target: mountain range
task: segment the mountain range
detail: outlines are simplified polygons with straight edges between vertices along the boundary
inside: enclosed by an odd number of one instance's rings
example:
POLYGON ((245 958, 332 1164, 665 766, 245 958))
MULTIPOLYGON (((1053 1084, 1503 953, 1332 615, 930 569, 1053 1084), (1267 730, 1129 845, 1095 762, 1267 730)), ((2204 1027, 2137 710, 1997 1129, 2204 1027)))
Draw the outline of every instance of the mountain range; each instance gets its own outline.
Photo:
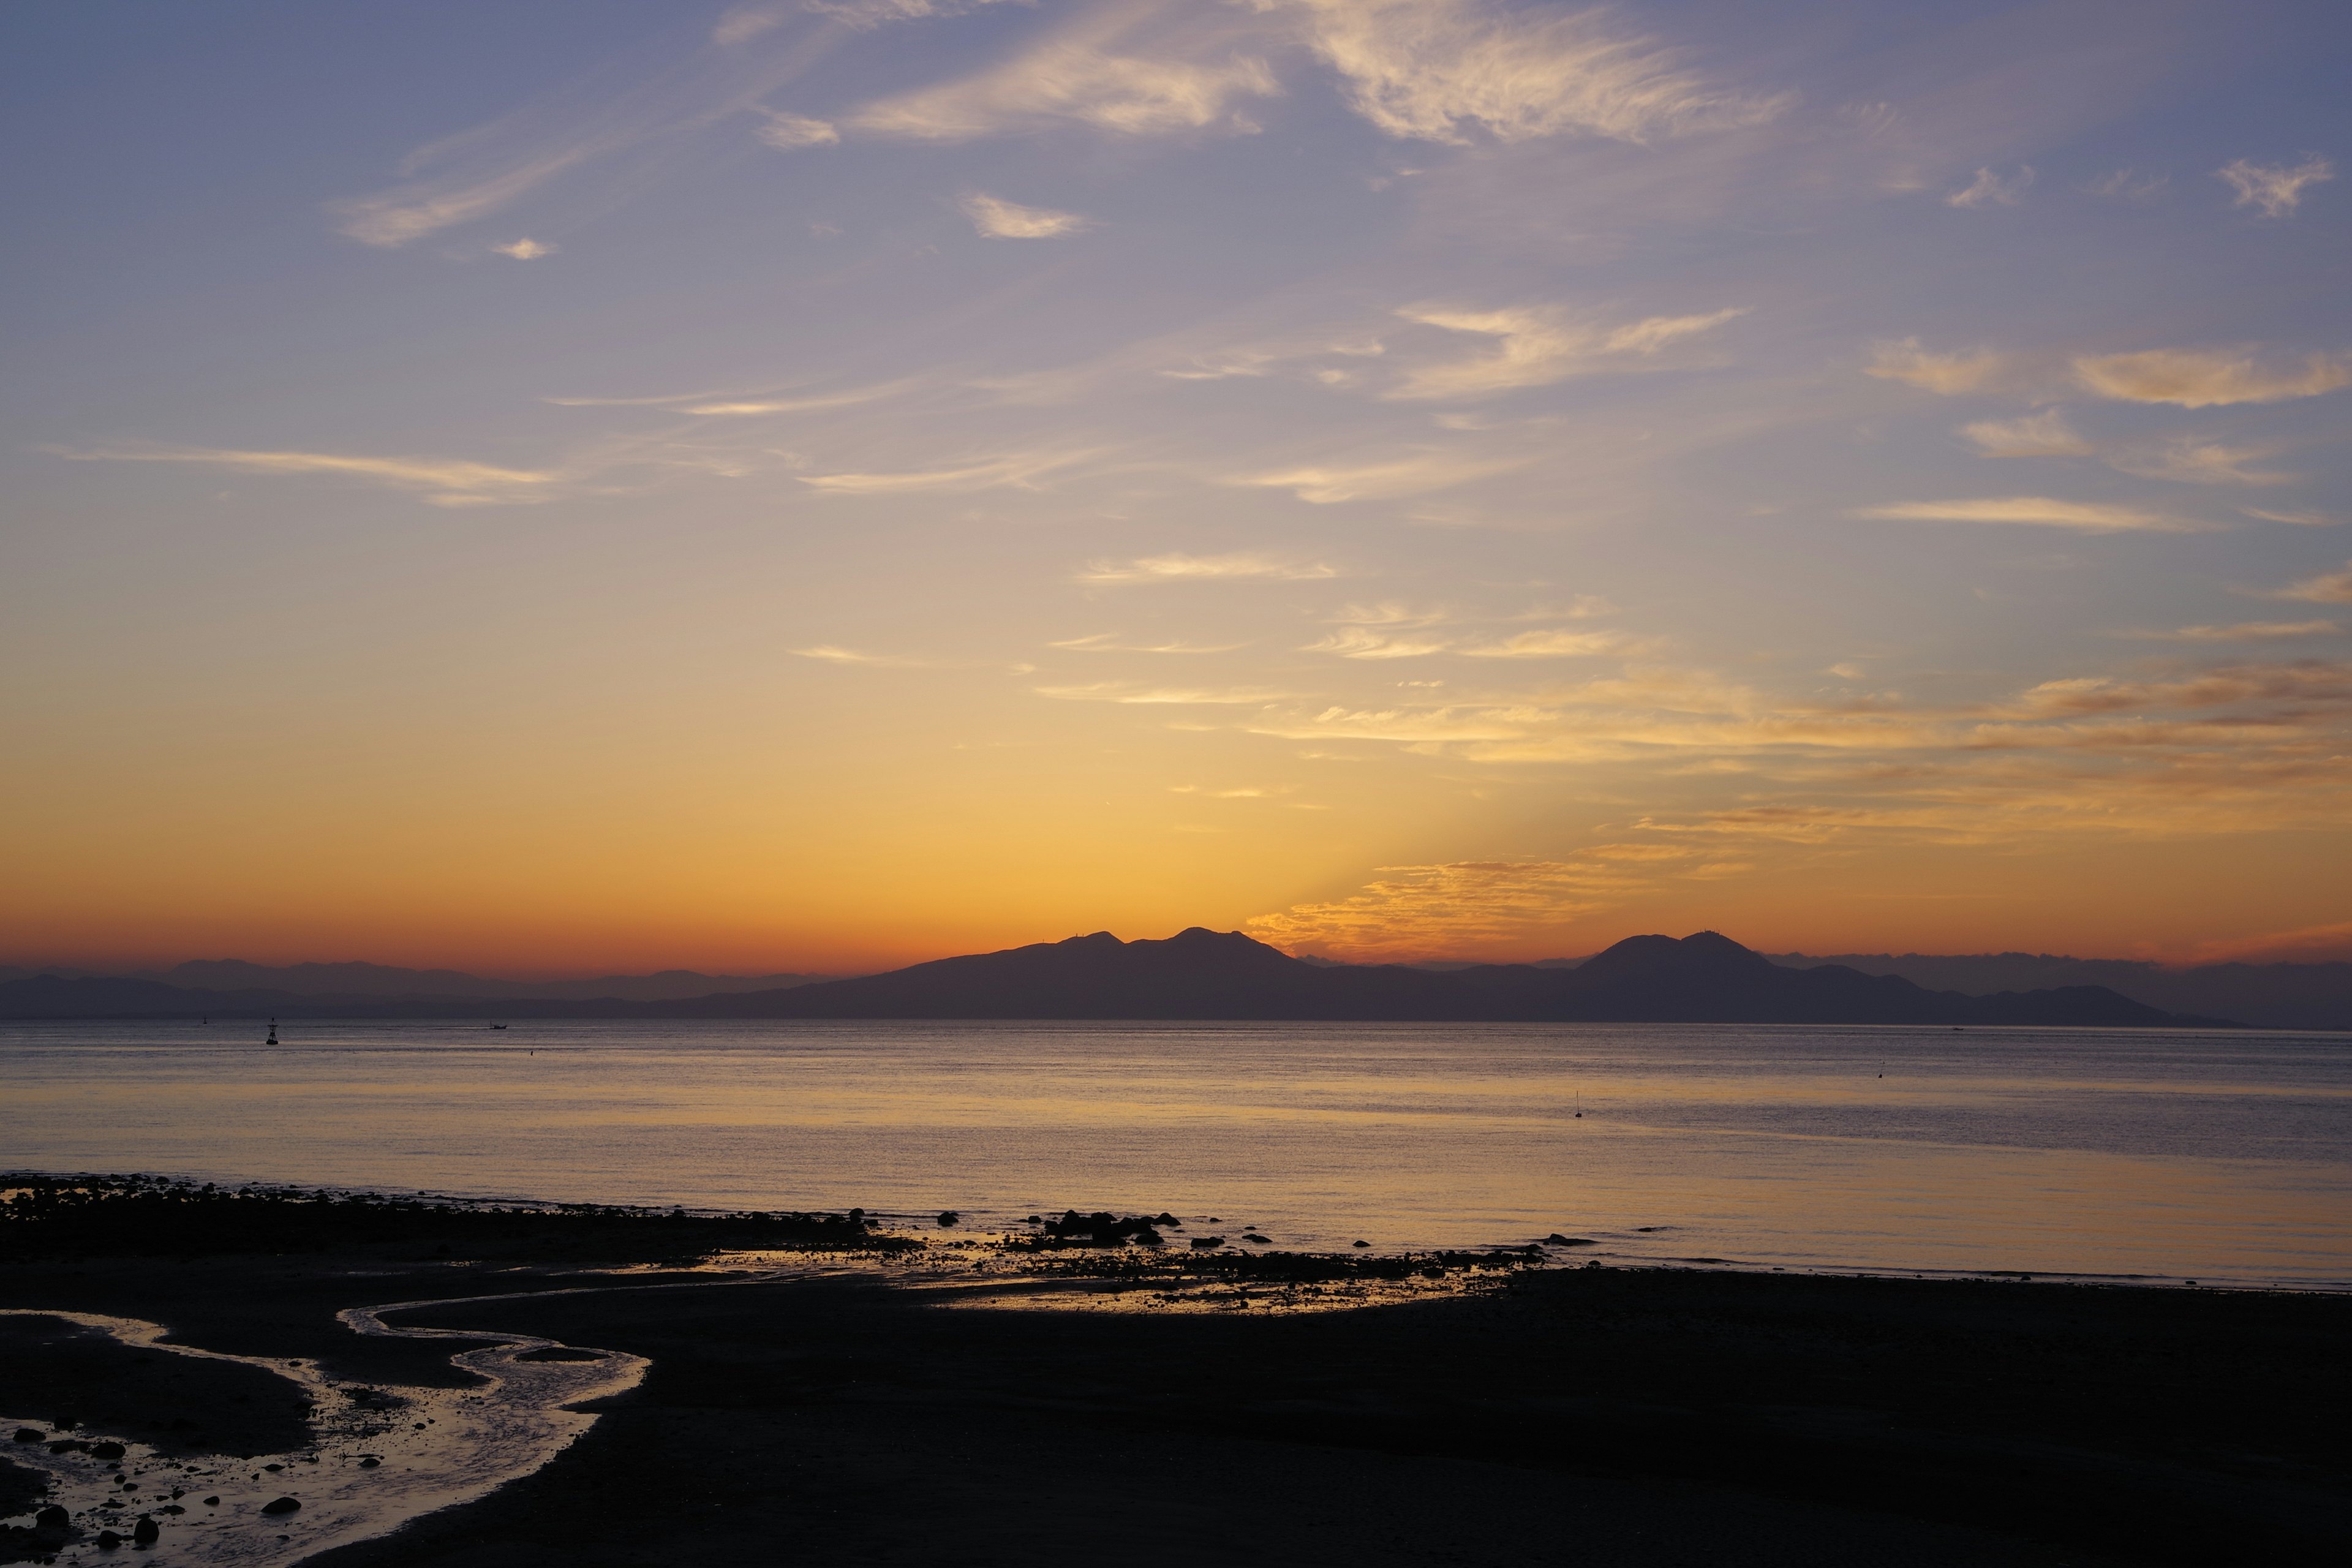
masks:
POLYGON ((1108 932, 923 963, 887 973, 680 998, 305 996, 278 989, 202 990, 150 980, 37 976, 0 984, 0 1016, 481 1016, 491 1000, 499 1017, 950 1018, 1715 1022, 1983 1026, 2231 1026, 2221 1020, 2160 1010, 2099 985, 2070 985, 1982 995, 1928 990, 1898 974, 1871 974, 1840 964, 1787 967, 1715 932, 1630 938, 1576 965, 1481 964, 1443 969, 1318 964, 1293 958, 1242 934, 1192 928, 1169 939, 1124 942, 1108 932))

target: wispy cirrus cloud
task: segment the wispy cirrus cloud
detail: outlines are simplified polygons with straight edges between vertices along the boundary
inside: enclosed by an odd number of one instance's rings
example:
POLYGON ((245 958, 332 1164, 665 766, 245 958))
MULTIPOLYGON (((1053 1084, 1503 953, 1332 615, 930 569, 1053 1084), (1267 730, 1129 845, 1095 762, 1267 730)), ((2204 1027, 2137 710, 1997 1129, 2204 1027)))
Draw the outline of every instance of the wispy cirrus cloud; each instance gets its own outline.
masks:
POLYGON ((1471 0, 1292 0, 1305 17, 1313 49, 1341 77, 1350 107, 1391 137, 1467 145, 1477 132, 1505 142, 1575 133, 1634 142, 1758 125, 1780 115, 1792 100, 1787 95, 1744 94, 1709 82, 1658 40, 1626 30, 1608 12, 1529 13, 1471 0))
POLYGON ((2020 367, 2014 356, 1996 351, 1978 349, 1938 353, 1925 349, 1916 336, 1874 344, 1872 362, 1864 373, 1883 379, 1889 379, 1944 395, 1956 395, 1996 390, 2012 379, 2020 367))
POLYGON ((936 668, 933 661, 913 657, 867 652, 834 645, 820 645, 815 647, 787 650, 797 657, 835 664, 898 668, 936 668))
POLYGON ((2106 457, 2107 465, 2127 474, 2178 482, 2210 484, 2238 484, 2260 486, 2293 482, 2294 475, 2246 467, 2276 455, 2278 448, 2269 446, 2236 446, 2189 437, 2170 438, 2150 447, 2126 448, 2106 457))
POLYGON ((2308 354, 2299 366, 2263 365, 2254 351, 2249 350, 2158 350, 2074 359, 2072 368, 2078 384, 2098 395, 2119 401, 2171 405, 2186 408, 2277 402, 2322 395, 2352 384, 2352 361, 2319 353, 2308 354))
POLYGON ((1027 453, 1011 455, 950 468, 897 472, 845 472, 796 476, 800 482, 822 493, 833 495, 872 495, 971 491, 1003 488, 1036 489, 1046 476, 1085 460, 1091 453, 1027 453))
POLYGON ((1626 651, 1636 641, 1625 633, 1612 631, 1530 630, 1500 639, 1412 630, 1383 631, 1362 626, 1347 626, 1298 650, 1325 653, 1359 660, 1417 658, 1444 653, 1471 658, 1522 660, 1590 657, 1626 651))
POLYGON ((555 245, 542 242, 528 237, 522 237, 507 243, 489 246, 491 252, 520 260, 530 260, 541 258, 556 253, 561 247, 555 245))
POLYGON ((1891 521, 1948 521, 2053 527, 2095 533, 2130 531, 2182 532, 2197 531, 2195 524, 2166 514, 2115 504, 2074 502, 2045 497, 2009 497, 1898 503, 1854 510, 1852 516, 1891 521))
POLYGON ((1167 655, 1192 655, 1231 652, 1245 647, 1246 643, 1193 644, 1181 641, 1143 642, 1122 640, 1118 634, 1104 633, 1048 643, 1048 647, 1067 651, 1139 653, 1167 655))
POLYGON ((2283 510, 2240 507, 2241 514, 2258 520, 2305 527, 2339 526, 2345 520, 2330 514, 2309 510, 2283 510))
POLYGON ((1035 687, 1037 694, 1062 700, 1098 701, 1129 705, 1219 706, 1261 706, 1287 698, 1290 694, 1270 689, 1250 688, 1170 688, 1144 686, 1128 682, 1099 682, 1078 685, 1035 687))
POLYGON ((787 112, 763 109, 759 111, 763 121, 755 133, 761 142, 780 151, 797 151, 814 147, 838 144, 841 139, 837 129, 828 121, 787 112))
POLYGON ((1945 196, 1945 205, 1960 208, 1973 208, 1990 205, 2016 205, 2035 181, 2035 172, 2031 165, 2021 165, 2014 173, 2004 177, 1990 168, 1979 168, 1969 185, 1945 196))
POLYGON ((2317 574, 2270 594, 2269 597, 2329 604, 2352 604, 2352 562, 2343 571, 2317 574))
POLYGON ((2061 411, 2050 411, 2006 421, 1979 421, 1962 426, 1960 434, 1976 446, 1979 455, 1992 458, 2091 455, 2096 448, 2075 432, 2061 411))
POLYGON ((1085 13, 1011 60, 961 79, 878 100, 854 111, 844 122, 858 132, 904 140, 956 142, 1074 124, 1133 136, 1256 129, 1236 107, 1248 100, 1277 95, 1282 89, 1265 59, 1221 46, 1218 28, 1194 25, 1181 37, 1153 27, 1150 10, 1110 5, 1085 13))
POLYGON ((1523 307, 1485 310, 1417 305, 1396 312, 1414 323, 1496 339, 1493 353, 1418 367, 1382 395, 1391 398, 1416 400, 1477 398, 1516 389, 1550 384, 1580 374, 1637 368, 1675 344, 1708 332, 1748 312, 1744 307, 1679 316, 1654 316, 1610 327, 1580 321, 1553 307, 1523 307))
POLYGON ((1227 483, 1255 488, 1286 489, 1304 501, 1321 505, 1364 500, 1379 500, 1426 493, 1524 467, 1532 458, 1517 455, 1487 456, 1443 450, 1426 450, 1389 460, 1305 466, 1231 479, 1227 483))
POLYGON ((2216 171, 2216 176, 2231 185, 2236 194, 2234 205, 2256 207, 2264 217, 2277 218, 2291 216, 2299 207, 2305 187, 2335 178, 2332 162, 2315 153, 2297 166, 2261 165, 2242 158, 2216 171))
POLYGON ((982 237, 1000 238, 1045 238, 1075 234, 1092 226, 1092 220, 1076 214, 1024 205, 980 193, 972 193, 962 197, 957 205, 982 237))
POLYGON ((2222 643, 2250 641, 2286 640, 2339 634, 2342 629, 2338 623, 2323 619, 2294 622, 2248 622, 2227 625, 2196 625, 2166 631, 2146 631, 2123 634, 2136 638, 2197 643, 2222 643))
POLYGON ((556 471, 519 469, 464 460, 311 452, 156 447, 79 450, 48 447, 54 455, 82 461, 178 463, 273 476, 328 475, 352 478, 409 491, 422 491, 427 503, 446 507, 529 503, 548 499, 567 476, 556 471))
POLYGON ((1080 582, 1106 584, 1249 580, 1296 581, 1328 579, 1340 575, 1337 569, 1326 563, 1292 561, 1256 552, 1235 552, 1209 556, 1171 553, 1137 559, 1127 563, 1095 562, 1077 576, 1080 582))

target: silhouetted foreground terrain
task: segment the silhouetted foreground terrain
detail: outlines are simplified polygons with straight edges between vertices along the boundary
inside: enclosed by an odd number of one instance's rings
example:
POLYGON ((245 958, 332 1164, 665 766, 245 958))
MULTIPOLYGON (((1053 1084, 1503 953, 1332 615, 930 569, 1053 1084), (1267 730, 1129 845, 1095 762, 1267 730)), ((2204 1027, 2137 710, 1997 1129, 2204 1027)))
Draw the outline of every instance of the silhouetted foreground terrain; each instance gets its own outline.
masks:
MULTIPOLYGON (((1199 1262, 1133 1246, 1074 1253, 1142 1310, 1085 1313, 1032 1308, 1003 1275, 925 1273, 910 1247, 854 1278, 700 1284, 681 1274, 586 1275, 574 1263, 526 1269, 471 1263, 469 1219, 450 1224, 316 1253, 158 1259, 154 1226, 126 1224, 121 1247, 52 1257, 0 1249, 0 1306, 121 1313, 171 1322, 182 1342, 239 1352, 319 1357, 338 1375, 394 1384, 462 1384, 444 1358, 464 1343, 356 1339, 332 1321, 343 1306, 607 1284, 621 1289, 405 1310, 405 1324, 528 1332, 652 1358, 644 1384, 606 1403, 596 1428, 535 1476, 384 1539, 314 1559, 325 1568, 595 1568, 782 1558, 816 1563, 1881 1564, 2325 1563, 2352 1551, 2352 1439, 2343 1423, 2352 1298, 1581 1268, 1490 1272, 1486 1293, 1340 1311, 1279 1314, 1281 1260, 1260 1256, 1224 1310, 1149 1310, 1199 1262)), ((298 1440, 301 1415, 258 1373, 73 1341, 69 1388, 37 1357, 0 1356, 0 1411, 53 1422, 58 1399, 79 1397, 84 1433, 193 1447, 188 1373, 242 1406, 212 1451, 260 1452, 298 1440)), ((317 1237, 302 1201, 257 1207, 317 1237)), ((536 1223, 591 1231, 598 1216, 553 1214, 536 1223)))
MULTIPOLYGON (((1717 933, 1629 938, 1573 969, 1513 963, 1433 971, 1402 965, 1336 966, 1304 963, 1244 936, 1193 928, 1164 941, 1122 942, 1108 932, 920 964, 887 973, 768 990, 649 1003, 511 1000, 497 1004, 499 1017, 951 1018, 1704 1022, 1978 1026, 2229 1026, 2221 1021, 2166 1013, 2095 985, 1979 996, 1928 991, 1895 975, 1868 975, 1840 966, 1785 968, 1717 933)), ((331 1003, 263 993, 193 993, 151 982, 40 978, 0 985, 0 1016, 479 1016, 481 1002, 331 1003)))

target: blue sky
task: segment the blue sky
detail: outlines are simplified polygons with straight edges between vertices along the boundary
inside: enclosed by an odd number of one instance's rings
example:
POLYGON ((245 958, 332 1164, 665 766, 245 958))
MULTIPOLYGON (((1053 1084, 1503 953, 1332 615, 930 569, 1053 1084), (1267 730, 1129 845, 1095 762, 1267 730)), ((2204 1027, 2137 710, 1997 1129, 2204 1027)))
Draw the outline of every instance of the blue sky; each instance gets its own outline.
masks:
POLYGON ((536 963, 861 962, 1114 925, 1135 935, 1200 921, 1333 953, 1578 952, 1632 931, 1716 923, 1761 945, 2311 952, 2344 945, 2352 497, 2346 493, 2346 26, 2325 5, 1620 5, 1311 0, 1118 5, 784 0, 773 5, 17 5, 6 14, 8 360, 0 598, 25 800, 2 847, 38 907, 5 937, 33 956, 240 952, 536 963), (266 865, 314 889, 293 901, 222 889, 266 865), (482 889, 531 889, 495 917, 482 889))

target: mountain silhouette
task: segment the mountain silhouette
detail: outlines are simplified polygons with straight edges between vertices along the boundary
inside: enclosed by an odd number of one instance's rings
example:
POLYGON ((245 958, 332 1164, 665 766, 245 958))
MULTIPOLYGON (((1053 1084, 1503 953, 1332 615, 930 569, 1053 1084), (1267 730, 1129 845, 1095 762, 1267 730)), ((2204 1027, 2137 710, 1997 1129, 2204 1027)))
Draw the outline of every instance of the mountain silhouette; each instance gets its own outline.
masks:
POLYGON ((194 990, 142 979, 38 976, 0 984, 0 1017, 610 1017, 1655 1022, 1972 1026, 2239 1026, 2152 1007, 2095 984, 1979 995, 1926 989, 1905 978, 1832 964, 1787 968, 1716 932, 1629 937, 1576 967, 1484 963, 1447 969, 1306 963, 1241 934, 1192 928, 1166 939, 1124 942, 1108 931, 992 952, 955 957, 856 978, 680 998, 299 995, 286 989, 194 990))
POLYGON ((1709 1022, 2163 1026, 2217 1023, 2163 1012, 2095 985, 1979 996, 1926 990, 1896 976, 1872 976, 1836 965, 1789 970, 1712 931, 1686 937, 1643 936, 1624 940, 1572 970, 1506 963, 1434 972, 1403 965, 1328 966, 1297 961, 1240 933, 1193 928, 1164 940, 1124 942, 1108 932, 925 963, 893 972, 780 991, 701 998, 677 1010, 703 1016, 800 1018, 1015 1018, 1709 1022))

